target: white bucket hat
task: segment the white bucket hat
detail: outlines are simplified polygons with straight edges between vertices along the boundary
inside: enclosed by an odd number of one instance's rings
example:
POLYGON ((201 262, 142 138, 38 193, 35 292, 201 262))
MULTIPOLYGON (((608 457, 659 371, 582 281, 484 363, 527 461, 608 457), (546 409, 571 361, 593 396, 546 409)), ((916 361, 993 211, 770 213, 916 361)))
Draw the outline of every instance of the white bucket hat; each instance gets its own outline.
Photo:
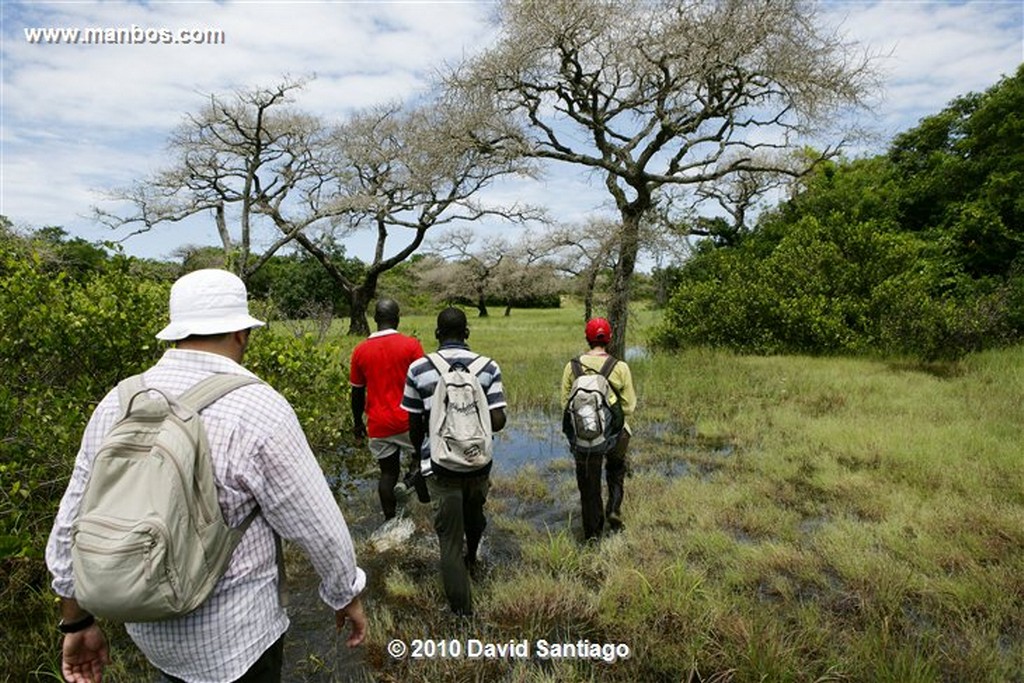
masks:
POLYGON ((227 271, 218 269, 201 269, 182 276, 172 286, 170 296, 170 323, 155 336, 160 340, 177 341, 193 335, 211 335, 232 332, 262 326, 266 323, 249 316, 245 283, 237 276, 227 271))

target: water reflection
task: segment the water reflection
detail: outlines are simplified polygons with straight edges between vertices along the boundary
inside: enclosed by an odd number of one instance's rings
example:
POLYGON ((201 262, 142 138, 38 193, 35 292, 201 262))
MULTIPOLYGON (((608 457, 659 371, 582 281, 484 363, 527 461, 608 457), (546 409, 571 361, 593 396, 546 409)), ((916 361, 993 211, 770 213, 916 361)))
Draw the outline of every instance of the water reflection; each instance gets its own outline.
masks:
POLYGON ((542 467, 553 460, 570 457, 566 440, 561 431, 561 421, 554 418, 550 418, 541 413, 529 413, 511 416, 505 429, 495 435, 494 470, 497 474, 510 474, 527 465, 542 467))
POLYGON ((624 352, 624 360, 628 362, 642 360, 646 360, 650 358, 650 352, 645 346, 628 346, 624 352))

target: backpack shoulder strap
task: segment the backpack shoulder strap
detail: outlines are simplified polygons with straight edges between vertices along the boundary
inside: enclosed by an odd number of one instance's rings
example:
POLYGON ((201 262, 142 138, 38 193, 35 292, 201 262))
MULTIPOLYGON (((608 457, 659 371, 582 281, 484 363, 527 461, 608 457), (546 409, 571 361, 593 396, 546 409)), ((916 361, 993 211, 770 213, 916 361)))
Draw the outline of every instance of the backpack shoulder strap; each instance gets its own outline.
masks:
MULTIPOLYGON (((199 382, 182 394, 177 401, 197 413, 232 391, 246 385, 262 382, 258 378, 251 376, 227 373, 215 373, 199 382)), ((235 529, 239 540, 259 513, 260 509, 257 505, 235 529)))
POLYGON ((435 367, 439 374, 445 372, 446 366, 449 370, 451 366, 443 356, 436 352, 433 352, 426 355, 426 357, 431 364, 435 367))
POLYGON ((478 376, 485 367, 489 363, 490 359, 482 355, 478 354, 474 360, 467 366, 467 370, 474 376, 478 376))
POLYGON ((186 391, 178 398, 178 402, 187 406, 196 412, 200 411, 232 391, 246 385, 257 383, 262 381, 255 377, 244 375, 225 373, 217 373, 204 379, 186 391))
MULTIPOLYGON (((586 373, 595 372, 591 368, 587 367, 582 364, 581 357, 575 357, 570 361, 574 377, 579 377, 586 373)), ((600 368, 596 372, 602 375, 607 379, 609 378, 611 373, 618 361, 615 357, 608 355, 600 368)))
POLYGON ((610 376, 610 375, 618 361, 614 356, 609 355, 606 359, 599 371, 607 380, 610 376))
POLYGON ((142 374, 137 374, 122 380, 117 386, 120 415, 122 419, 127 415, 129 405, 133 397, 146 389, 142 374))
POLYGON ((600 370, 600 374, 605 377, 608 383, 608 386, 615 396, 617 400, 620 399, 620 391, 614 386, 610 380, 610 376, 619 361, 614 356, 608 355, 600 370))

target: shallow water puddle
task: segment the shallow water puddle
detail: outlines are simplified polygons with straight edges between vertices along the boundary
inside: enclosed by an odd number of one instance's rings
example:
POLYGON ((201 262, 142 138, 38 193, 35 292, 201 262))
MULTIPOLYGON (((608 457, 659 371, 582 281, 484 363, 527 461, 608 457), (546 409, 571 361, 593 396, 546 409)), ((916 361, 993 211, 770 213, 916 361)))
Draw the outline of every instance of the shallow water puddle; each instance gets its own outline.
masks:
POLYGON ((543 414, 534 412, 511 416, 505 429, 495 434, 494 467, 495 474, 511 474, 526 466, 532 465, 542 468, 556 459, 571 460, 566 439, 561 430, 561 422, 543 414))
MULTIPOLYGON (((521 551, 516 535, 503 528, 502 520, 513 519, 539 529, 555 529, 569 525, 578 531, 578 501, 571 457, 559 420, 538 411, 510 414, 507 428, 495 435, 493 486, 488 503, 489 526, 481 549, 482 561, 492 566, 513 564, 521 551)), ((359 554, 359 562, 369 576, 368 607, 372 619, 373 599, 388 571, 397 565, 417 576, 434 580, 438 544, 429 523, 429 508, 410 500, 410 517, 400 517, 383 524, 376 491, 376 467, 355 477, 343 471, 327 478, 337 494, 359 554)), ((366 648, 350 651, 334 633, 332 613, 318 598, 319 578, 300 553, 292 548, 289 554, 290 617, 293 623, 286 639, 284 683, 374 680, 373 671, 366 661, 366 648)), ((709 469, 708 460, 733 456, 733 446, 725 441, 702 437, 691 427, 660 423, 639 425, 631 445, 634 472, 653 472, 666 476, 684 476, 709 469)))
MULTIPOLYGON (((495 475, 513 475, 525 467, 533 466, 540 470, 551 469, 571 473, 573 460, 562 432, 560 419, 553 418, 539 411, 534 411, 511 416, 505 429, 495 435, 494 469, 495 475)), ((726 458, 735 455, 735 446, 723 438, 703 436, 692 426, 658 422, 634 425, 634 433, 630 447, 630 457, 635 471, 650 469, 671 476, 684 476, 690 472, 691 465, 687 456, 698 454, 704 457, 726 458)))

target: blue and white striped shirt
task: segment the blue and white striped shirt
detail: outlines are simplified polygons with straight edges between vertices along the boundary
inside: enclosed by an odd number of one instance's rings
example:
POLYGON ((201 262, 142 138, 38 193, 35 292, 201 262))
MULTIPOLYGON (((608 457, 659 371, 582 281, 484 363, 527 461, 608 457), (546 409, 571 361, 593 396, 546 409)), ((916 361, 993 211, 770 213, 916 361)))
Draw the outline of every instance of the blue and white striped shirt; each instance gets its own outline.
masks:
MULTIPOLYGON (((439 372, 428 358, 424 357, 413 362, 409 367, 401 407, 410 413, 423 415, 429 423, 430 400, 440 377, 439 372)), ((504 393, 500 368, 495 360, 485 357, 487 362, 476 376, 487 398, 489 409, 505 408, 507 404, 504 393)), ((456 343, 445 343, 438 350, 438 354, 451 364, 461 364, 468 367, 480 354, 471 351, 467 345, 456 343)), ((463 477, 465 473, 451 472, 429 459, 429 437, 423 440, 421 456, 424 461, 424 474, 436 473, 444 476, 463 477)), ((489 464, 474 476, 486 474, 492 465, 489 464)))

